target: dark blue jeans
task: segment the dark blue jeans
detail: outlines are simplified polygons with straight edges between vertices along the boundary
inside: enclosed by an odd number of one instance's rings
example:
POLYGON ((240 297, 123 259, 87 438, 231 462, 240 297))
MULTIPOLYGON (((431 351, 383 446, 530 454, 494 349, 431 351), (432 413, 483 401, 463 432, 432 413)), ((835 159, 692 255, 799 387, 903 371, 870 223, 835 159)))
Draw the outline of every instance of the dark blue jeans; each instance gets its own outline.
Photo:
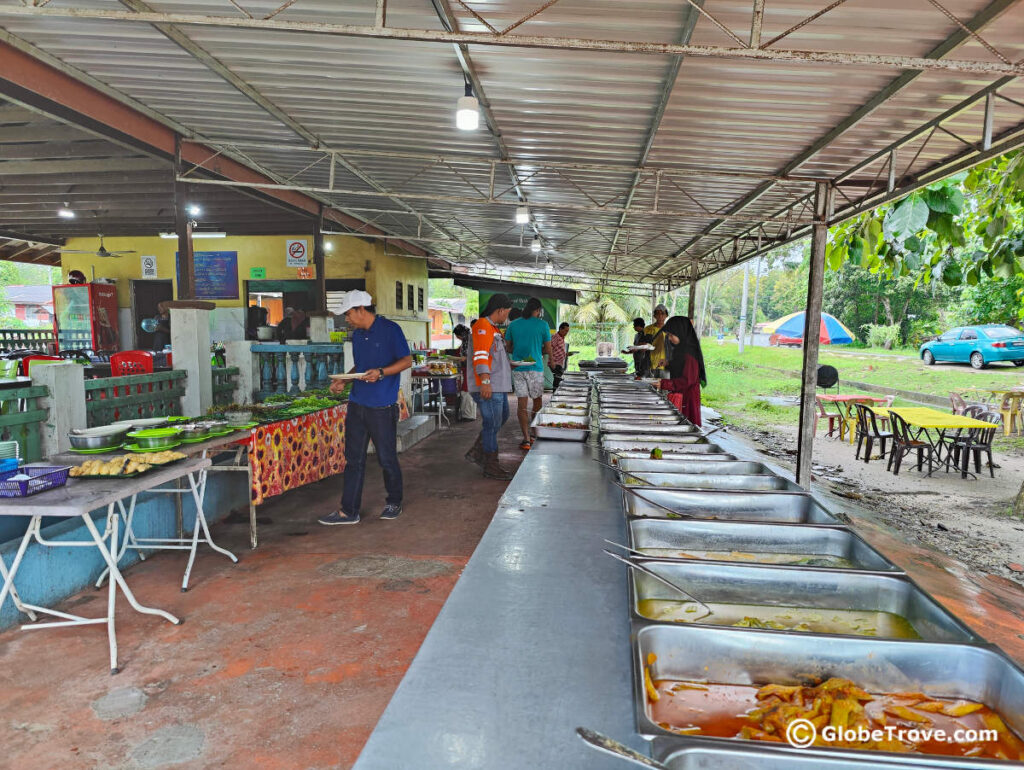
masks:
POLYGON ((388 504, 401 505, 403 497, 402 475, 397 455, 397 428, 399 409, 397 404, 374 408, 349 402, 345 425, 345 453, 346 465, 344 473, 341 511, 347 514, 359 514, 366 468, 368 442, 373 441, 378 461, 383 471, 388 504))
POLYGON ((483 451, 487 453, 498 453, 497 436, 499 430, 509 417, 508 394, 504 392, 493 392, 491 399, 484 400, 479 392, 472 392, 472 397, 477 405, 481 415, 482 423, 481 435, 483 451))

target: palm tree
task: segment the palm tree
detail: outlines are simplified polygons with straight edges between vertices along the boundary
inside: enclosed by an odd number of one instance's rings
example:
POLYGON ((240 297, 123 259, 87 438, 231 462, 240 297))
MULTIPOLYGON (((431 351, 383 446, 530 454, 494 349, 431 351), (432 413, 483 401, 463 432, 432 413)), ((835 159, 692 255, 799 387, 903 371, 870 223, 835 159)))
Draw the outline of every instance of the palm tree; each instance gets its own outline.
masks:
MULTIPOLYGON (((613 324, 628 334, 631 329, 631 322, 634 317, 642 317, 649 320, 651 311, 649 296, 643 296, 609 292, 601 288, 583 290, 578 293, 578 300, 575 306, 564 306, 563 313, 566 320, 585 329, 591 328, 601 324, 613 324)), ((616 347, 620 347, 620 336, 619 329, 615 329, 616 347)))

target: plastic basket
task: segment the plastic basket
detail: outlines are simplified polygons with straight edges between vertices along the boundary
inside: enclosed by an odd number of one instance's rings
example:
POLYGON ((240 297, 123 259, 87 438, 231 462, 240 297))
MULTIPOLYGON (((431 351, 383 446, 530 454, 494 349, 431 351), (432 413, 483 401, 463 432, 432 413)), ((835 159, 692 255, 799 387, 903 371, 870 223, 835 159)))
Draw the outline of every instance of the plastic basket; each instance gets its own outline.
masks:
POLYGON ((0 498, 24 497, 58 487, 63 486, 67 483, 70 467, 66 466, 59 467, 51 466, 31 466, 17 470, 0 473, 0 498), (30 479, 20 480, 11 480, 11 477, 20 474, 30 475, 30 479))

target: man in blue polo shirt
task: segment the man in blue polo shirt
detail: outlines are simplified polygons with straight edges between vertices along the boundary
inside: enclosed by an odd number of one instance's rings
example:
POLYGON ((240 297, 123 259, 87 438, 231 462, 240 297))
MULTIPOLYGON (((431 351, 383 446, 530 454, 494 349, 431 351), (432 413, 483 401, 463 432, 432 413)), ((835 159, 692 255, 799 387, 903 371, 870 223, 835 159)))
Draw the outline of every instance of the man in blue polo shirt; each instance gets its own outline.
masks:
MULTIPOLYGON (((354 366, 350 371, 365 373, 352 385, 345 424, 345 453, 346 463, 340 509, 320 519, 319 523, 326 525, 358 524, 369 440, 373 441, 388 495, 381 519, 395 519, 401 514, 403 493, 401 471, 397 455, 397 440, 399 373, 412 366, 410 350, 401 328, 396 323, 376 314, 371 294, 357 290, 346 293, 340 310, 351 328, 354 366)), ((336 379, 331 386, 332 392, 342 392, 345 382, 336 379)))

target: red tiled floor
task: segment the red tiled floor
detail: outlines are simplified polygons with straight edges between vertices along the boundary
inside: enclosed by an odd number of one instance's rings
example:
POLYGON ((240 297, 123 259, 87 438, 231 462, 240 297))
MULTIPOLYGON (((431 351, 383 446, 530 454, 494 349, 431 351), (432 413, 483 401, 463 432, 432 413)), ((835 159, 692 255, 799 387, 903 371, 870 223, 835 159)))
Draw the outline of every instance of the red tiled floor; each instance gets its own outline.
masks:
MULTIPOLYGON (((118 636, 122 674, 109 676, 105 635, 101 627, 26 632, 12 629, 0 635, 0 689, 4 703, 0 734, 5 768, 152 767, 167 759, 176 767, 343 768, 354 762, 492 516, 506 483, 485 479, 462 458, 480 424, 475 422, 439 432, 401 456, 406 494, 403 517, 390 523, 376 518, 385 498, 378 467, 371 457, 364 500, 364 521, 355 526, 324 528, 315 519, 335 508, 340 491, 339 477, 278 497, 257 510, 273 522, 261 526, 259 550, 249 552, 245 525, 219 524, 213 537, 241 557, 238 566, 208 551, 198 557, 189 593, 178 591, 185 555, 163 553, 127 570, 129 583, 142 603, 165 609, 186 619, 180 627, 133 612, 124 600, 118 606, 118 636), (104 720, 97 715, 95 701, 123 688, 136 688, 116 695, 146 703, 137 713, 104 720)), ((88 590, 67 601, 85 614, 101 613, 106 593, 88 590)), ((502 435, 503 460, 510 464, 522 457, 512 421, 502 435)))

